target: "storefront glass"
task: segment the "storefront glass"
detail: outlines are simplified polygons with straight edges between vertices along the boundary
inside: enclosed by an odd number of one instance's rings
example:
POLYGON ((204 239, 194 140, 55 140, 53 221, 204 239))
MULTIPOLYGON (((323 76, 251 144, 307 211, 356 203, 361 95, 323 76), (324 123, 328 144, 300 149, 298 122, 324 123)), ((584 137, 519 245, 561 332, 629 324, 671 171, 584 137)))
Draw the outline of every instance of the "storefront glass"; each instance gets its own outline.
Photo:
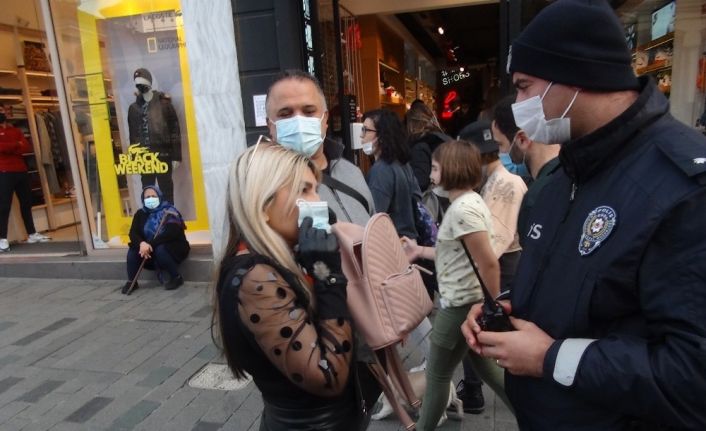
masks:
POLYGON ((0 197, 3 212, 10 207, 7 220, 2 216, 0 238, 8 241, 9 252, 1 255, 9 257, 28 256, 40 254, 56 256, 78 254, 83 251, 78 203, 71 160, 71 145, 65 140, 64 121, 60 112, 54 73, 48 52, 47 35, 43 23, 39 1, 11 0, 2 3, 2 15, 13 19, 1 20, 0 27, 0 104, 7 121, 0 132, 3 149, 0 153, 0 197), (7 145, 14 146, 9 136, 22 136, 26 143, 20 156, 6 152, 7 145), (45 237, 29 237, 32 229, 45 237), (22 214, 21 208, 26 205, 31 208, 29 213, 22 214))
POLYGON ((143 186, 157 184, 167 200, 175 204, 186 220, 187 236, 192 244, 209 242, 208 225, 197 133, 190 87, 188 60, 180 0, 49 0, 79 160, 79 168, 87 203, 94 248, 120 247, 126 245, 133 214, 142 207, 141 194, 143 186))
POLYGON ((706 120, 706 113, 704 109, 704 101, 706 95, 706 10, 701 1, 691 0, 645 0, 617 9, 625 26, 627 42, 633 52, 633 66, 637 76, 651 76, 657 83, 659 88, 670 100, 671 112, 678 120, 704 131, 706 120))

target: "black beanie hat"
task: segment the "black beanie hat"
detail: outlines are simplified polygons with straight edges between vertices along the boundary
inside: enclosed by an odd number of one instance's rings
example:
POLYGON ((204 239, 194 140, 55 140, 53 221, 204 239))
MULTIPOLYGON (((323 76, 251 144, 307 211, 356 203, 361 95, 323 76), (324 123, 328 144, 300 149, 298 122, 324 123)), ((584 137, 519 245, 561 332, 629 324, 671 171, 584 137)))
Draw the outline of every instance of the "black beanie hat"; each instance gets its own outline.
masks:
POLYGON ((150 85, 152 84, 152 76, 148 69, 143 68, 139 68, 134 72, 133 76, 133 80, 134 80, 139 77, 140 77, 150 82, 149 86, 150 85))
POLYGON ((623 28, 615 12, 605 0, 558 0, 545 8, 535 17, 513 43, 508 59, 508 72, 522 72, 545 80, 590 90, 605 91, 613 91, 637 89, 639 85, 631 65, 631 54, 627 46, 623 28))

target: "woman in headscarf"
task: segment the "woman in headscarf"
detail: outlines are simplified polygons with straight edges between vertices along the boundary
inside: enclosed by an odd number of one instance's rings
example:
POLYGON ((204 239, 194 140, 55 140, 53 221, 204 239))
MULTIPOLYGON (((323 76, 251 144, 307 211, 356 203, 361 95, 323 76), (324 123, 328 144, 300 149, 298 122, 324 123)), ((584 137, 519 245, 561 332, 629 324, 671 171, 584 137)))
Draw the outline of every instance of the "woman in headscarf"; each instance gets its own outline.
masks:
MULTIPOLYGON (((135 277, 143 260, 146 260, 144 268, 157 271, 159 281, 165 283, 165 290, 174 290, 183 284, 183 279, 179 272, 179 264, 185 260, 188 255, 190 248, 184 232, 186 228, 184 221, 180 213, 172 204, 165 200, 161 192, 157 186, 147 186, 143 189, 142 196, 143 207, 135 213, 129 233, 130 242, 127 257, 127 264, 128 280, 122 288, 122 293, 128 293, 132 281, 135 277), (169 278, 165 279, 165 272, 169 278)), ((139 287, 136 281, 133 290, 139 287)))

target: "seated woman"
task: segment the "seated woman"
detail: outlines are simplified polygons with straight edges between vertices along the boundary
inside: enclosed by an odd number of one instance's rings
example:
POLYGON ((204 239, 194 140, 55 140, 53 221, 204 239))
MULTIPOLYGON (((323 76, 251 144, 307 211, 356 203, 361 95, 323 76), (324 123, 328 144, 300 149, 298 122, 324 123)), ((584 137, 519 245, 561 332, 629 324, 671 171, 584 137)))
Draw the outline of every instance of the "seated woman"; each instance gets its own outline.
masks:
MULTIPOLYGON (((143 189, 142 196, 143 207, 135 213, 129 233, 130 242, 127 257, 127 266, 128 280, 122 288, 122 293, 127 294, 132 281, 138 273, 141 264, 145 259, 144 268, 157 271, 160 282, 164 282, 164 271, 169 277, 165 284, 165 290, 174 290, 183 284, 183 279, 179 272, 179 266, 188 256, 190 247, 184 233, 186 226, 180 213, 174 206, 164 199, 162 194, 157 186, 147 186, 143 189)), ((139 287, 136 281, 133 290, 139 287)))
MULTIPOLYGON (((417 427, 418 431, 431 430, 435 428, 446 406, 449 384, 455 369, 469 350, 460 328, 473 304, 483 299, 483 294, 477 277, 462 246, 466 246, 477 265, 480 274, 492 295, 500 294, 500 275, 499 264, 492 247, 493 235, 492 215, 480 195, 473 190, 480 184, 482 176, 481 158, 477 147, 465 141, 450 141, 442 144, 432 153, 432 167, 430 177, 432 183, 445 189, 448 193, 451 203, 440 225, 436 247, 423 247, 407 237, 403 239, 404 246, 410 260, 422 257, 435 260, 440 297, 440 308, 435 316, 431 337, 431 351, 426 371, 427 385, 417 427)), ((509 406, 503 390, 504 370, 494 362, 471 352, 471 360, 476 371, 509 406)))
POLYGON ((325 230, 313 228, 313 224, 320 226, 321 220, 305 217, 298 228, 298 205, 320 201, 317 190, 320 173, 310 160, 279 145, 260 143, 242 154, 234 164, 230 174, 228 198, 229 238, 219 266, 219 276, 214 294, 213 325, 230 368, 238 379, 250 374, 262 395, 264 406, 259 430, 273 431, 294 430, 362 430, 365 419, 352 373, 353 355, 353 333, 346 301, 347 278, 343 277, 337 239, 325 230))

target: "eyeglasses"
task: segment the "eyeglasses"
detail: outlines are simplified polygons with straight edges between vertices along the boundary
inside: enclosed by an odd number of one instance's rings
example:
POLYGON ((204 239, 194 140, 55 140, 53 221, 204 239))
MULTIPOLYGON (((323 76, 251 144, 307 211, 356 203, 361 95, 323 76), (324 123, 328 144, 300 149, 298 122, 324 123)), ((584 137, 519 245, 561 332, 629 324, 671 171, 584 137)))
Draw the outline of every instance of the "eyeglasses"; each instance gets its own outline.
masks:
POLYGON ((377 132, 377 130, 368 128, 365 126, 363 126, 361 130, 363 135, 367 133, 368 132, 377 132))
POLYGON ((258 148, 261 141, 264 141, 270 143, 273 141, 271 139, 263 135, 260 135, 255 145, 255 147, 252 153, 248 162, 247 171, 245 172, 249 172, 251 166, 258 148))

